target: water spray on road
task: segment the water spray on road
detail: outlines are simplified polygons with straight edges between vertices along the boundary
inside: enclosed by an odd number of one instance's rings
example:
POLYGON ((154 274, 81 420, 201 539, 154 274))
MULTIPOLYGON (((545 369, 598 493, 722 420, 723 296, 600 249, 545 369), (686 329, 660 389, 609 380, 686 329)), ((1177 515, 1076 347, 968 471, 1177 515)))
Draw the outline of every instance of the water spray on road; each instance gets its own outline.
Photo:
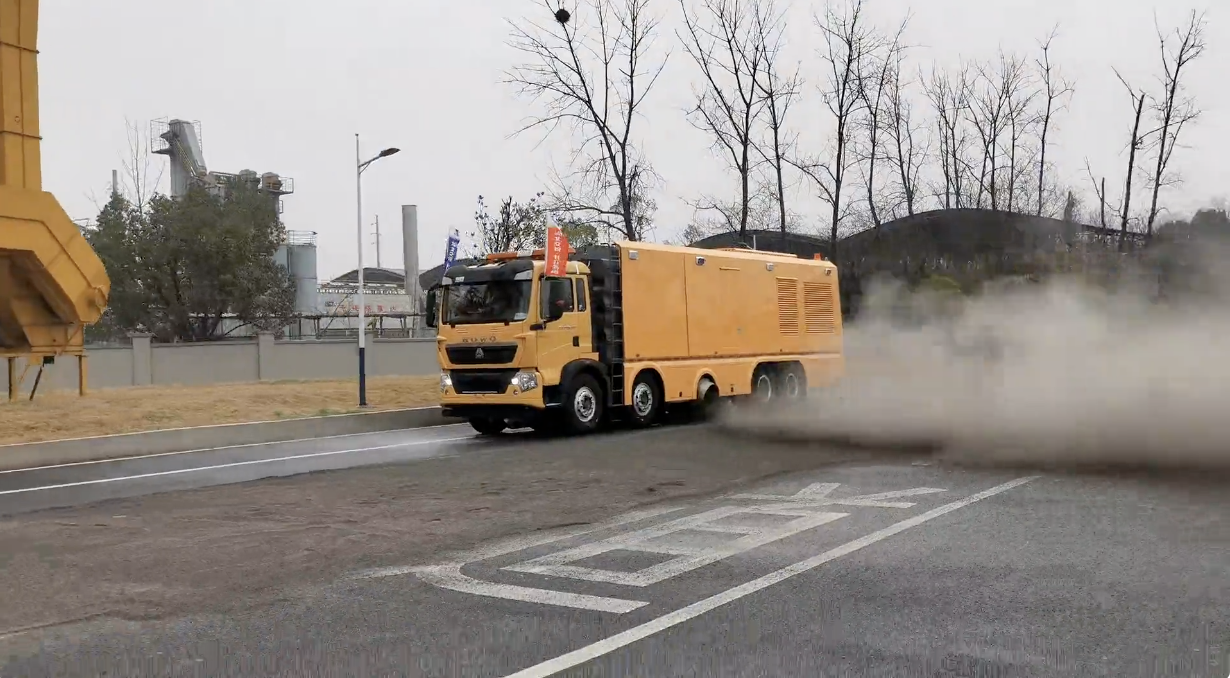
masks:
POLYGON ((891 447, 924 445, 937 448, 940 458, 970 462, 1056 466, 1076 465, 1230 469, 1230 272, 1226 268, 1230 248, 1202 243, 1198 276, 1190 259, 1184 262, 1185 293, 1159 301, 1156 274, 1137 277, 1137 287, 1113 291, 1071 278, 1006 286, 967 298, 908 292, 887 282, 875 286, 865 298, 860 320, 846 329, 847 377, 839 388, 810 396, 804 404, 765 412, 732 411, 722 425, 760 438, 797 441, 852 441, 862 445, 891 447))

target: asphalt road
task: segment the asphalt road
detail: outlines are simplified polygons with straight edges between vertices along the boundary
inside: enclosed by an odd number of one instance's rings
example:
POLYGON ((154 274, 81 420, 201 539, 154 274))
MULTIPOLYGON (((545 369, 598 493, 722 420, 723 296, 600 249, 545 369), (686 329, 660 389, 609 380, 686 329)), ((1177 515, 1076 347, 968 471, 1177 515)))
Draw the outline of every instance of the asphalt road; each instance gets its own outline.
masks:
MULTIPOLYGON (((240 614, 163 614, 140 618, 109 615, 0 636, 1 676, 304 676, 986 676, 1230 676, 1230 491, 1222 484, 1164 478, 1048 474, 946 467, 919 458, 834 458, 827 463, 707 494, 629 508, 627 503, 585 509, 601 523, 573 513, 562 498, 548 529, 519 529, 506 538, 424 553, 302 584, 240 614)), ((400 459, 381 473, 439 465, 440 472, 485 477, 498 459, 532 474, 544 442, 514 439, 485 451, 440 429, 421 448, 439 449, 434 460, 400 459)), ((673 453, 698 431, 667 430, 566 443, 625 448, 632 464, 673 453)), ((748 463, 777 454, 767 446, 710 436, 687 455, 744 456, 748 463)), ((291 486, 309 481, 293 478, 249 484, 291 486)), ((448 521, 496 519, 453 514, 448 521)))

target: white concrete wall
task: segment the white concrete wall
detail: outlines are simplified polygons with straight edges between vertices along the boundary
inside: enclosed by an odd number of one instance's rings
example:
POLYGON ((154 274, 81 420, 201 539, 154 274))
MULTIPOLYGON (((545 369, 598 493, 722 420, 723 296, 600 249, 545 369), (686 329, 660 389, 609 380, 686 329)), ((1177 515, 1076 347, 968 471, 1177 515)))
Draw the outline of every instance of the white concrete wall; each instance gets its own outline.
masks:
MULTIPOLYGON (((148 336, 135 336, 130 347, 87 347, 89 388, 94 389, 113 388, 140 385, 198 385, 216 383, 316 379, 351 379, 357 376, 357 345, 354 339, 332 340, 277 341, 269 334, 251 339, 190 344, 152 344, 148 336)), ((376 339, 368 338, 367 372, 368 376, 433 375, 439 372, 434 339, 376 339)), ((46 367, 39 389, 77 389, 78 360, 66 357, 46 367)), ((27 373, 22 390, 26 394, 32 385, 37 367, 32 367, 27 373)))

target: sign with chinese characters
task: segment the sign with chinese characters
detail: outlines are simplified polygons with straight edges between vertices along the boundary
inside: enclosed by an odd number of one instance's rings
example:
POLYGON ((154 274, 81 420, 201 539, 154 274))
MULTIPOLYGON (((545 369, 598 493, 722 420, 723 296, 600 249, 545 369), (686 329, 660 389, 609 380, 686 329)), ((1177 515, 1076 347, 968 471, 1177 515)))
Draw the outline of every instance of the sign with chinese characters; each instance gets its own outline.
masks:
POLYGON ((549 226, 547 230, 546 243, 544 256, 545 262, 545 270, 544 275, 548 277, 563 277, 566 273, 566 269, 568 249, 568 241, 560 228, 555 226, 549 226))

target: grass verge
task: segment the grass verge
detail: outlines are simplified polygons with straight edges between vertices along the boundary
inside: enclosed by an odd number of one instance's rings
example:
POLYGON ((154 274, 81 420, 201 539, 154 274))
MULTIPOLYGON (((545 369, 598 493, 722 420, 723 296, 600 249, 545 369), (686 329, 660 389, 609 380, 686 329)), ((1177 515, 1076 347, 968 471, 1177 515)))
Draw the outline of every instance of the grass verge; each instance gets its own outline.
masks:
MULTIPOLYGON (((220 384, 190 387, 140 387, 97 390, 83 399, 74 392, 49 392, 37 395, 34 401, 6 402, 0 397, 0 444, 42 441, 192 426, 262 421, 357 412, 357 385, 354 380, 296 381, 220 384)), ((438 404, 438 378, 434 376, 369 378, 367 383, 369 410, 383 410, 438 404)))

